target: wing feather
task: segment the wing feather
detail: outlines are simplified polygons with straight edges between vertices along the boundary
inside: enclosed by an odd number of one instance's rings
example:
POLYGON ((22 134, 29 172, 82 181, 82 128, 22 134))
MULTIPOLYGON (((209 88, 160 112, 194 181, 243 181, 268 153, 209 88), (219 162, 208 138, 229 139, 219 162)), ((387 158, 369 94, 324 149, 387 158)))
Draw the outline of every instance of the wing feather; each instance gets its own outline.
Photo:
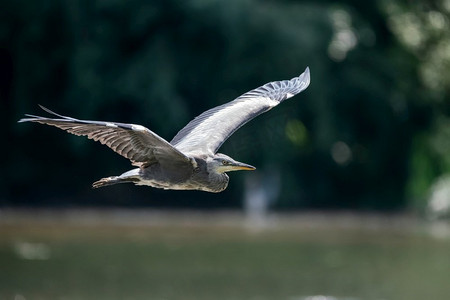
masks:
POLYGON ((306 68, 305 72, 299 76, 289 80, 271 82, 244 94, 230 102, 211 109, 198 116, 177 133, 170 143, 183 153, 207 154, 211 155, 215 153, 228 138, 239 128, 257 116, 271 109, 287 99, 299 93, 307 88, 310 82, 310 75, 309 68, 306 68))
POLYGON ((61 129, 78 136, 85 136, 91 139, 107 146, 117 153, 131 160, 132 164, 137 166, 144 167, 156 162, 163 162, 176 161, 182 164, 186 163, 190 165, 190 159, 165 140, 145 127, 139 125, 109 122, 80 120, 73 118, 60 115, 42 106, 40 107, 45 111, 59 118, 49 118, 32 115, 26 115, 27 118, 23 118, 18 122, 35 122, 54 126, 61 129))

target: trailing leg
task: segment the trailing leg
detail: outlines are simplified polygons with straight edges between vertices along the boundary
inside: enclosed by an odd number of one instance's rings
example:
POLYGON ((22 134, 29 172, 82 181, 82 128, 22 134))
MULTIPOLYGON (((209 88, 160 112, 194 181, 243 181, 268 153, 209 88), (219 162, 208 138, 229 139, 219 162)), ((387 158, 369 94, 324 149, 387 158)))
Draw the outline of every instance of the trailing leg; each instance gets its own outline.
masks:
POLYGON ((116 184, 121 183, 133 182, 135 183, 139 181, 140 181, 139 173, 139 169, 134 169, 127 172, 126 172, 119 176, 112 176, 100 179, 92 184, 93 189, 94 188, 98 188, 102 187, 116 184))

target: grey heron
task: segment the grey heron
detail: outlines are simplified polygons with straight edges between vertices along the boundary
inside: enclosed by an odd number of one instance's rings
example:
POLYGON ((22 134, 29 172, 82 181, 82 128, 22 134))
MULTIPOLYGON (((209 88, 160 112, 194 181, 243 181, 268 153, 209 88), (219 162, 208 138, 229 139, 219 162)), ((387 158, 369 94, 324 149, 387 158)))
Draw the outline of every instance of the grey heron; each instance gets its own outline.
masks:
POLYGON ((34 122, 54 126, 73 134, 87 137, 106 145, 117 153, 130 160, 132 165, 138 167, 120 175, 103 178, 93 183, 94 188, 127 182, 159 188, 178 190, 200 190, 210 192, 220 192, 227 188, 229 178, 226 172, 241 170, 255 170, 253 166, 237 161, 226 155, 217 152, 223 143, 239 128, 257 116, 271 109, 287 99, 301 92, 307 88, 310 82, 310 73, 308 67, 301 75, 290 80, 276 81, 268 83, 244 94, 232 101, 204 112, 191 121, 174 136, 170 143, 142 125, 82 120, 60 115, 42 106, 42 109, 57 118, 50 118, 25 114, 26 118, 22 118, 17 122, 34 122))

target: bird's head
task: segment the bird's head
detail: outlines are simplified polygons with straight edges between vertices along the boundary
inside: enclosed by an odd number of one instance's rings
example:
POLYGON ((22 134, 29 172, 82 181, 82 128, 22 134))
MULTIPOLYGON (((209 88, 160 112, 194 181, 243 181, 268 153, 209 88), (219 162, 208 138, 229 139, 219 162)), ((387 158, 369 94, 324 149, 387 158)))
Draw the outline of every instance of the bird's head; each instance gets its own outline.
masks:
POLYGON ((223 173, 232 171, 245 170, 255 170, 256 168, 250 165, 240 162, 237 161, 226 155, 219 153, 218 153, 209 161, 208 166, 209 168, 217 173, 223 173))

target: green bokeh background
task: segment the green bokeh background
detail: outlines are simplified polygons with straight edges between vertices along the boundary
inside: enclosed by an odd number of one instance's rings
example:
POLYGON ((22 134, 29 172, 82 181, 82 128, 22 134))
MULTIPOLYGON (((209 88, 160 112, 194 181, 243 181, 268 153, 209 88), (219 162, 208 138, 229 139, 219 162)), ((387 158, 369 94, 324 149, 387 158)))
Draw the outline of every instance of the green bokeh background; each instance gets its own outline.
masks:
POLYGON ((0 200, 2 206, 130 206, 216 208, 241 208, 246 173, 232 174, 229 188, 221 194, 167 191, 125 185, 91 191, 90 184, 99 178, 122 173, 130 167, 128 162, 103 146, 83 138, 71 136, 55 129, 33 124, 16 124, 24 113, 41 114, 37 104, 41 104, 59 113, 79 118, 142 124, 169 140, 191 119, 205 110, 224 103, 251 89, 270 81, 293 78, 309 66, 311 70, 311 85, 306 91, 240 129, 220 150, 239 160, 255 165, 262 172, 280 174, 280 193, 272 204, 274 209, 343 209, 386 210, 423 209, 432 184, 450 170, 450 125, 450 42, 449 3, 443 0, 417 3, 409 1, 259 1, 255 0, 123 1, 56 0, 52 1, 3 1, 0 13, 0 85, 2 138, 0 200))

